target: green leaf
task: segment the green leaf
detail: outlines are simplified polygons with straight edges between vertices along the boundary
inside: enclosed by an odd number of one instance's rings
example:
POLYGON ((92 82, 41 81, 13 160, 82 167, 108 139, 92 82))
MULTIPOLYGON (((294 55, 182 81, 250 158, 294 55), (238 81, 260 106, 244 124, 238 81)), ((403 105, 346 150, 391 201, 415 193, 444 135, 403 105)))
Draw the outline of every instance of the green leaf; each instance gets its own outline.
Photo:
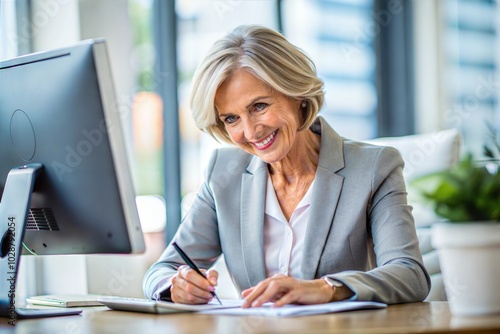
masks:
POLYGON ((494 159, 495 157, 494 153, 493 152, 489 147, 485 145, 484 147, 483 145, 483 154, 487 157, 494 159))
POLYGON ((438 205, 435 209, 436 214, 437 214, 452 221, 468 221, 472 220, 472 217, 464 207, 451 207, 441 204, 442 205, 438 205))
POLYGON ((432 204, 437 214, 452 221, 465 221, 500 220, 500 171, 498 170, 491 175, 486 168, 474 162, 471 154, 467 154, 456 166, 447 170, 423 176, 411 182, 411 186, 419 191, 420 195, 432 204))
POLYGON ((447 202, 456 202, 458 198, 459 200, 460 198, 460 189, 458 189, 455 185, 450 182, 446 182, 441 183, 432 195, 432 197, 435 201, 440 202, 438 201, 447 202))

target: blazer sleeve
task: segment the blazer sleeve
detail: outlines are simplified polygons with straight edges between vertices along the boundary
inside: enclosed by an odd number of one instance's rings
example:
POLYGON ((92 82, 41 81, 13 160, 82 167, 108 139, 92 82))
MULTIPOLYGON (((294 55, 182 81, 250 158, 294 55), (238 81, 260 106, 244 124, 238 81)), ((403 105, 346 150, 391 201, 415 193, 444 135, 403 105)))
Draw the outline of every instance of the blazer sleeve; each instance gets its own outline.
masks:
MULTIPOLYGON (((190 257, 200 269, 207 269, 211 267, 221 254, 221 250, 215 205, 213 195, 209 186, 209 180, 215 165, 217 158, 218 150, 215 150, 209 162, 205 171, 205 181, 200 188, 190 209, 181 223, 176 234, 173 239, 190 257)), ((147 271, 143 280, 143 290, 146 297, 150 299, 159 299, 170 300, 170 291, 171 279, 176 273, 179 266, 185 264, 172 245, 169 244, 157 262, 147 271)))
POLYGON ((359 271, 346 271, 327 276, 343 283, 356 294, 351 299, 377 301, 389 304, 421 301, 425 299, 430 289, 430 278, 423 264, 410 205, 407 204, 407 194, 402 172, 404 163, 398 151, 393 148, 386 147, 381 149, 376 158, 372 173, 371 200, 367 209, 368 223, 368 228, 371 232, 377 265, 374 269, 365 272, 359 271))

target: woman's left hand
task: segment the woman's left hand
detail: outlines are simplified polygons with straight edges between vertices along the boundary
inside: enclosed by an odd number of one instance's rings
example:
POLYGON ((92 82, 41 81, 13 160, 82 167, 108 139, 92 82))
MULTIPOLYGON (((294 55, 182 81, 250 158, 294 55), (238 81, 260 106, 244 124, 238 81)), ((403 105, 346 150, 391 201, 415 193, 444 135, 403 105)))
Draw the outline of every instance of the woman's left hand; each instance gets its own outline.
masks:
POLYGON ((251 307, 258 307, 267 302, 274 302, 274 306, 277 307, 292 303, 303 304, 318 304, 330 302, 334 300, 335 289, 328 285, 323 279, 307 280, 302 280, 279 274, 264 280, 255 286, 243 291, 242 296, 245 300, 242 307, 246 308, 251 307))

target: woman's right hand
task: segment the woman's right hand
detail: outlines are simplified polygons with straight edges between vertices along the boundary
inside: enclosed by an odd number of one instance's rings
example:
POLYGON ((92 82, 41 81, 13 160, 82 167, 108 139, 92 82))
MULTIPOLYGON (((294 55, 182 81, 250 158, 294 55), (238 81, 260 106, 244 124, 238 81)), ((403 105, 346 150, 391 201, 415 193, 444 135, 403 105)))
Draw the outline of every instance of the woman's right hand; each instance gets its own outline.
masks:
POLYGON ((214 298, 212 294, 217 283, 218 275, 217 271, 213 270, 206 271, 204 270, 200 270, 207 278, 203 277, 187 265, 183 265, 178 268, 177 274, 172 278, 171 293, 172 302, 186 304, 206 304, 214 298))

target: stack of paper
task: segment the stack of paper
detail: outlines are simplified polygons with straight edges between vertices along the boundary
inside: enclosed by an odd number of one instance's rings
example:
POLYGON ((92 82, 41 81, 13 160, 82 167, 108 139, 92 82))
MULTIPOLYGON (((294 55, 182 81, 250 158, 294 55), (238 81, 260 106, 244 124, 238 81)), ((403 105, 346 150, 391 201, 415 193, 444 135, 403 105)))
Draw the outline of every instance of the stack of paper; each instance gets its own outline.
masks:
POLYGON ((376 309, 388 307, 383 303, 364 301, 341 301, 331 303, 311 305, 288 305, 281 307, 272 307, 272 304, 267 304, 263 307, 253 308, 240 308, 216 309, 200 311, 199 313, 215 315, 238 315, 261 316, 279 316, 283 317, 302 316, 322 314, 348 311, 364 309, 376 309))

